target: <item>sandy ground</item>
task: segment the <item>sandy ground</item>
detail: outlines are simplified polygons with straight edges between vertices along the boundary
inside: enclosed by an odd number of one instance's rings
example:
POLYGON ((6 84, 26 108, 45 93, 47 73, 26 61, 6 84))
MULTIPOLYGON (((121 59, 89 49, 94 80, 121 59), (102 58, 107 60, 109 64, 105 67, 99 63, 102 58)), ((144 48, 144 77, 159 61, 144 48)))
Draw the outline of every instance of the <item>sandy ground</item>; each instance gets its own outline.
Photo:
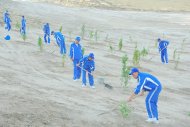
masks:
POLYGON ((1 24, 0 29, 0 122, 0 126, 5 127, 109 127, 155 127, 166 127, 170 126, 177 127, 188 127, 190 124, 189 108, 190 102, 190 84, 189 73, 190 69, 189 65, 190 61, 189 56, 190 42, 190 13, 172 13, 125 11, 118 11, 97 9, 85 8, 75 8, 63 7, 51 4, 24 2, 14 2, 2 0, 0 6, 1 15, 5 9, 9 9, 13 23, 13 29, 11 32, 12 41, 5 41, 3 38, 6 32, 1 24), (145 123, 146 113, 144 101, 146 96, 140 97, 128 104, 132 111, 127 119, 124 119, 119 111, 118 106, 121 101, 126 101, 136 84, 136 80, 131 80, 126 90, 121 87, 120 74, 121 76, 121 57, 126 53, 131 60, 135 44, 130 41, 130 37, 137 42, 139 48, 146 47, 150 49, 150 53, 145 59, 141 60, 141 70, 149 72, 157 76, 163 84, 163 90, 160 96, 159 102, 160 124, 156 125, 145 123), (63 25, 63 33, 66 37, 67 50, 70 42, 76 35, 80 35, 81 31, 81 27, 84 23, 87 29, 85 37, 81 43, 86 49, 86 54, 94 51, 96 63, 95 81, 96 89, 85 88, 81 88, 81 81, 77 82, 72 81, 72 62, 67 58, 64 68, 62 62, 58 47, 51 43, 51 45, 44 45, 44 49, 41 53, 37 44, 37 40, 39 36, 43 37, 42 28, 42 23, 49 22, 53 30, 58 30, 61 25, 63 25), (159 55, 155 46, 155 40, 158 36, 170 40, 169 53, 170 64, 166 65, 161 64, 159 55), (15 26, 21 15, 25 15, 27 22, 27 40, 24 42, 15 26), (98 42, 89 42, 88 32, 92 30, 98 30, 99 36, 98 42), (174 69, 173 52, 176 47, 180 55, 180 60, 178 69, 174 69), (120 37, 124 39, 124 47, 123 51, 118 51, 117 44, 120 37), (100 79, 104 79, 105 82, 113 86, 113 90, 109 90, 100 83, 100 79), (109 49, 109 43, 116 49, 111 53, 109 49), (186 39, 182 47, 181 47, 183 39, 186 39), (107 41, 104 39, 109 35, 107 41))
MULTIPOLYGON (((32 1, 36 1, 47 2, 52 3, 53 2, 57 4, 72 7, 90 7, 101 8, 105 8, 113 10, 131 10, 150 11, 190 11, 190 4, 189 0, 33 0, 32 1)), ((23 0, 24 1, 30 1, 32 0, 23 0)), ((21 0, 17 0, 17 1, 21 1, 21 0)))

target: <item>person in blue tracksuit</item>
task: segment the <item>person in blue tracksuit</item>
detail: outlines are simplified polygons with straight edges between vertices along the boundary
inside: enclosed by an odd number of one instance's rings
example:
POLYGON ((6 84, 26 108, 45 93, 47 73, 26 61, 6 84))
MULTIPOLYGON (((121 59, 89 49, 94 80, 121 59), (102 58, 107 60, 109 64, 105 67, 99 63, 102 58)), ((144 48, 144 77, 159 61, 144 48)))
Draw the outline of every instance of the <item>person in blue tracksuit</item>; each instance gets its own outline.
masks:
POLYGON ((89 55, 85 57, 80 60, 80 64, 77 65, 80 66, 81 64, 83 69, 82 74, 82 83, 83 83, 82 87, 85 87, 86 85, 86 75, 88 72, 89 83, 91 88, 95 88, 94 85, 94 80, 92 72, 93 71, 95 70, 95 68, 94 55, 95 54, 91 53, 89 55))
POLYGON ((159 51, 161 55, 161 60, 163 64, 166 63, 167 65, 168 61, 168 57, 167 48, 169 44, 169 41, 165 40, 160 40, 162 39, 158 38, 159 45, 158 49, 159 47, 159 51))
POLYGON ((7 10, 4 14, 4 18, 5 26, 5 31, 7 29, 9 32, 11 29, 11 21, 10 16, 7 10))
POLYGON ((76 37, 74 42, 72 44, 71 42, 70 49, 70 55, 69 53, 70 58, 73 62, 73 80, 76 81, 79 79, 80 79, 81 75, 81 68, 76 65, 80 63, 78 62, 83 58, 82 49, 81 45, 79 43, 81 39, 80 37, 76 37))
POLYGON ((50 44, 50 28, 49 23, 46 23, 44 26, 43 30, 44 32, 44 40, 46 44, 50 44))
POLYGON ((60 54, 63 54, 61 55, 66 54, 66 49, 65 42, 65 38, 61 32, 56 32, 52 31, 51 34, 52 35, 54 35, 54 37, 56 40, 57 45, 60 47, 60 54))
POLYGON ((21 24, 20 33, 23 35, 27 34, 26 33, 26 20, 24 16, 22 16, 21 24))
POLYGON ((132 68, 130 73, 128 74, 130 75, 134 76, 132 77, 138 80, 138 84, 134 91, 134 93, 128 98, 128 102, 132 101, 136 96, 137 95, 140 93, 141 96, 143 96, 145 91, 149 92, 148 93, 148 94, 145 101, 146 103, 146 108, 148 115, 148 119, 145 121, 150 122, 158 123, 158 111, 157 106, 159 95, 162 89, 162 86, 160 82, 157 78, 152 75, 147 73, 139 72, 138 68, 132 68))

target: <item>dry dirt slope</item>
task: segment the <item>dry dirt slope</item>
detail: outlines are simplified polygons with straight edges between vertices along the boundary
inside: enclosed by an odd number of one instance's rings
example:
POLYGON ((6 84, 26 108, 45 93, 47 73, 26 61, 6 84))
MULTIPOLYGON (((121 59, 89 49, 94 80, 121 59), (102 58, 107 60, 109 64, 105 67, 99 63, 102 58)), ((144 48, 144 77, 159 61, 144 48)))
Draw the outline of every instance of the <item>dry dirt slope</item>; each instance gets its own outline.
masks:
MULTIPOLYGON (((27 127, 25 126, 39 127, 105 127, 109 126, 114 127, 151 127, 155 125, 144 123, 146 116, 144 105, 144 97, 139 98, 130 104, 132 111, 128 119, 123 119, 117 108, 120 101, 126 100, 133 88, 136 82, 132 80, 127 91, 124 91, 120 86, 120 72, 121 68, 120 59, 126 52, 131 59, 134 48, 134 44, 129 42, 129 35, 140 45, 146 45, 150 47, 151 52, 147 59, 141 62, 142 70, 150 72, 159 77, 163 84, 163 91, 160 97, 159 105, 160 117, 160 122, 159 127, 166 127, 170 126, 179 127, 188 127, 190 119, 188 116, 189 108, 186 106, 190 104, 189 69, 189 50, 190 46, 189 41, 189 21, 190 13, 165 13, 126 11, 117 11, 83 8, 74 8, 62 7, 50 4, 21 2, 12 2, 3 0, 1 5, 0 12, 2 13, 6 7, 9 9, 13 22, 12 40, 9 42, 2 40, 5 32, 2 26, 0 28, 0 114, 0 126, 7 127, 27 127), (96 81, 96 90, 81 89, 81 82, 72 82, 72 67, 71 62, 67 60, 65 67, 62 67, 60 55, 57 47, 52 44, 44 47, 44 52, 40 52, 37 43, 38 36, 42 36, 42 24, 49 21, 52 29, 56 30, 63 24, 63 32, 68 39, 70 30, 73 38, 80 33, 81 24, 86 24, 88 30, 96 29, 100 30, 100 42, 91 45, 87 34, 82 42, 87 54, 92 51, 95 53, 97 69, 95 74, 97 78, 103 77, 105 81, 113 85, 114 89, 110 91, 96 81), (171 42, 169 53, 170 61, 170 65, 162 65, 157 51, 154 47, 155 44, 154 39, 163 34, 164 31, 167 37, 171 42), (26 42, 23 42, 15 28, 16 23, 22 14, 26 15, 28 27, 28 37, 26 42), (178 48, 181 53, 180 64, 179 69, 175 70, 172 56, 174 48, 178 48), (118 39, 122 36, 124 40, 124 48, 122 52, 117 51, 117 45, 118 39), (116 50, 112 54, 109 50, 108 43, 104 41, 106 34, 110 35, 109 40, 116 50), (184 38, 187 38, 184 44, 183 52, 181 50, 181 43, 184 38), (155 56, 151 61, 147 61, 151 56, 155 56), (56 51, 52 54, 55 49, 56 51)), ((66 41, 67 47, 69 47, 69 41, 66 41)))
POLYGON ((164 11, 190 11, 190 4, 189 0, 33 0, 36 1, 46 1, 50 2, 61 3, 67 6, 71 6, 90 7, 96 7, 114 9, 124 9, 131 10, 129 9, 135 10, 139 10, 164 11))

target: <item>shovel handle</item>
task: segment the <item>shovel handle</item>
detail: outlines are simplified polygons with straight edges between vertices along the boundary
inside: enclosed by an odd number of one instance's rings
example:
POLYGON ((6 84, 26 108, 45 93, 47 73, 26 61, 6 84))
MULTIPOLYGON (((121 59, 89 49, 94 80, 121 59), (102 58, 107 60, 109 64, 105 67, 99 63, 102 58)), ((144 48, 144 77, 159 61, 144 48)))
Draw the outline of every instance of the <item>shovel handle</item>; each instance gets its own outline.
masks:
POLYGON ((78 65, 77 66, 88 73, 93 76, 93 74, 89 72, 85 69, 78 65))

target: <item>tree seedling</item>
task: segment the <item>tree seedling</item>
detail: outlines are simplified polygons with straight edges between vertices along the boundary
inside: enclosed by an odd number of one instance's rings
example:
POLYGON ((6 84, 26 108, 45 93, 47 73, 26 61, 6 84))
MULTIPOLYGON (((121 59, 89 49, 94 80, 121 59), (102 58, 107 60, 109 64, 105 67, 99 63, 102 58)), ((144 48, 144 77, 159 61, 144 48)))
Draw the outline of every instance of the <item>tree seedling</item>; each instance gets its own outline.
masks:
POLYGON ((128 83, 130 76, 129 77, 130 67, 128 65, 128 56, 126 55, 125 54, 122 58, 121 63, 122 61, 122 66, 121 77, 122 85, 126 87, 128 84, 128 83))
POLYGON ((43 49, 42 38, 40 36, 38 39, 38 45, 40 49, 41 52, 43 49))
POLYGON ((118 47, 120 51, 122 50, 123 46, 123 40, 122 37, 119 41, 118 47))
POLYGON ((60 26, 59 31, 60 32, 62 33, 62 28, 64 27, 60 26))
POLYGON ((127 104, 125 103, 127 102, 120 102, 119 109, 123 117, 124 118, 128 118, 129 115, 131 111, 127 104))

